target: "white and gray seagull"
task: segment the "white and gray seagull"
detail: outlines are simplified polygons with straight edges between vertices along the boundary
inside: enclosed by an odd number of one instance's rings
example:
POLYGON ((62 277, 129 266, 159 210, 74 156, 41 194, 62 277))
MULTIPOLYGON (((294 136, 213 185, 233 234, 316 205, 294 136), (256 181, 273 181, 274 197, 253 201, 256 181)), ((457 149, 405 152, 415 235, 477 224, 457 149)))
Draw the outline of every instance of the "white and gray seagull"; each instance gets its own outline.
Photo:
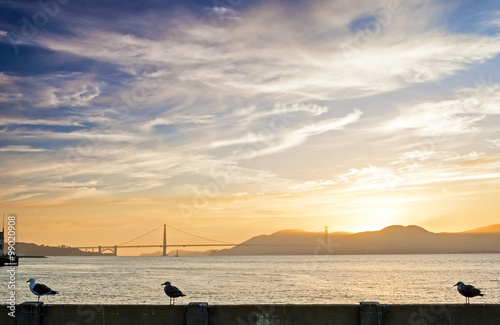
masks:
POLYGON ((479 296, 483 296, 483 295, 479 289, 471 285, 466 285, 462 282, 459 282, 453 286, 457 286, 457 291, 462 295, 466 297, 466 304, 470 304, 470 298, 473 297, 479 296))
POLYGON ((45 285, 43 284, 36 283, 34 278, 30 278, 27 282, 30 282, 29 287, 31 291, 33 294, 38 296, 38 301, 36 302, 39 302, 40 298, 40 296, 45 295, 53 295, 58 294, 58 292, 51 289, 45 285))
POLYGON ((185 296, 177 287, 170 285, 172 284, 168 281, 160 285, 165 285, 164 289, 165 293, 170 299, 170 305, 175 304, 175 298, 185 296))

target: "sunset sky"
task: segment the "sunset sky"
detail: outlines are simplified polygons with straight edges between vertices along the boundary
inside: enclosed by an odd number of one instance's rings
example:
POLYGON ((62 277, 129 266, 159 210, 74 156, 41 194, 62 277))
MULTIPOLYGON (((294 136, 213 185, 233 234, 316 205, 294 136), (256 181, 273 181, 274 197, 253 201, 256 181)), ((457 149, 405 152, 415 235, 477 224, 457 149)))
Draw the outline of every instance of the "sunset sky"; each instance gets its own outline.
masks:
POLYGON ((196 1, 66 1, 0 1, 0 212, 18 215, 18 241, 55 245, 106 245, 123 243, 164 223, 198 235, 238 243, 253 236, 293 227, 311 231, 327 225, 331 231, 370 231, 394 224, 417 224, 433 232, 460 231, 500 222, 500 2, 484 0, 440 1, 401 0, 331 1, 260 1, 238 0, 196 1))

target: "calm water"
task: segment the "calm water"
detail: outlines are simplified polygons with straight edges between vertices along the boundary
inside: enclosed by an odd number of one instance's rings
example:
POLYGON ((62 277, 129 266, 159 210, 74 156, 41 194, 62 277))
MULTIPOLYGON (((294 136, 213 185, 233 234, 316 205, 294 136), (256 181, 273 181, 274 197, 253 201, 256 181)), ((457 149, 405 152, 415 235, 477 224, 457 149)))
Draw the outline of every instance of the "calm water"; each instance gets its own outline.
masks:
MULTIPOLYGON (((279 256, 213 257, 52 257, 45 259, 22 259, 17 271, 17 302, 33 301, 34 297, 29 290, 27 280, 32 277, 61 293, 57 296, 41 298, 46 303, 159 304, 169 303, 160 283, 170 281, 188 296, 177 300, 181 305, 193 301, 203 301, 212 304, 282 303, 302 304, 357 303, 361 301, 377 301, 381 303, 462 303, 466 300, 458 294, 453 286, 458 281, 474 284, 482 289, 486 296, 472 299, 473 303, 500 303, 500 254, 482 254, 478 255, 385 255, 363 256, 279 256)), ((0 268, 2 305, 7 297, 7 268, 0 268)))

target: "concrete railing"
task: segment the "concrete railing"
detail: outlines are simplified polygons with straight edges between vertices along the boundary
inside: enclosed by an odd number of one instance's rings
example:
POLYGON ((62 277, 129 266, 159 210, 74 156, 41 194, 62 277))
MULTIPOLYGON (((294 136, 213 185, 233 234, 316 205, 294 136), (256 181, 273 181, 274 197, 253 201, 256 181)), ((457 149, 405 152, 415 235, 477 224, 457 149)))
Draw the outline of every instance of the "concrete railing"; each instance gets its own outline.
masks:
POLYGON ((191 303, 187 305, 168 306, 164 305, 45 305, 41 303, 25 303, 15 306, 15 318, 8 315, 13 306, 1 305, 0 325, 65 325, 88 324, 124 325, 129 324, 138 325, 142 324, 153 325, 159 324, 180 325, 285 325, 292 324, 301 325, 305 324, 316 325, 330 324, 347 325, 400 325, 404 324, 415 325, 449 324, 458 325, 500 325, 500 304, 473 304, 469 305, 441 304, 383 305, 373 302, 361 303, 357 305, 209 305, 205 303, 191 303))

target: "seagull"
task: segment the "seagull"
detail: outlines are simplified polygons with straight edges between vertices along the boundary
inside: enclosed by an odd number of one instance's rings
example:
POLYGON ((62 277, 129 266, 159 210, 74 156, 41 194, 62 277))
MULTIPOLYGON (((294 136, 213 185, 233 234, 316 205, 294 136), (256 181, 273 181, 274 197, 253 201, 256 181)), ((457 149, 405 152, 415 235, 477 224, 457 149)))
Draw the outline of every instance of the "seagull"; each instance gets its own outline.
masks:
POLYGON ((33 294, 38 296, 38 301, 36 302, 39 302, 40 296, 43 295, 53 295, 58 294, 58 292, 51 289, 45 285, 43 284, 36 283, 34 278, 30 278, 27 282, 30 282, 29 287, 31 291, 33 294))
POLYGON ((479 296, 483 296, 483 295, 480 291, 480 289, 478 289, 471 285, 466 285, 462 282, 459 282, 453 286, 457 286, 457 289, 460 294, 466 297, 466 304, 470 304, 470 298, 473 297, 479 296))
POLYGON ((164 290, 166 294, 170 299, 170 305, 172 305, 172 301, 174 305, 175 303, 175 298, 185 296, 177 287, 170 285, 172 284, 168 281, 160 285, 165 285, 164 290))

